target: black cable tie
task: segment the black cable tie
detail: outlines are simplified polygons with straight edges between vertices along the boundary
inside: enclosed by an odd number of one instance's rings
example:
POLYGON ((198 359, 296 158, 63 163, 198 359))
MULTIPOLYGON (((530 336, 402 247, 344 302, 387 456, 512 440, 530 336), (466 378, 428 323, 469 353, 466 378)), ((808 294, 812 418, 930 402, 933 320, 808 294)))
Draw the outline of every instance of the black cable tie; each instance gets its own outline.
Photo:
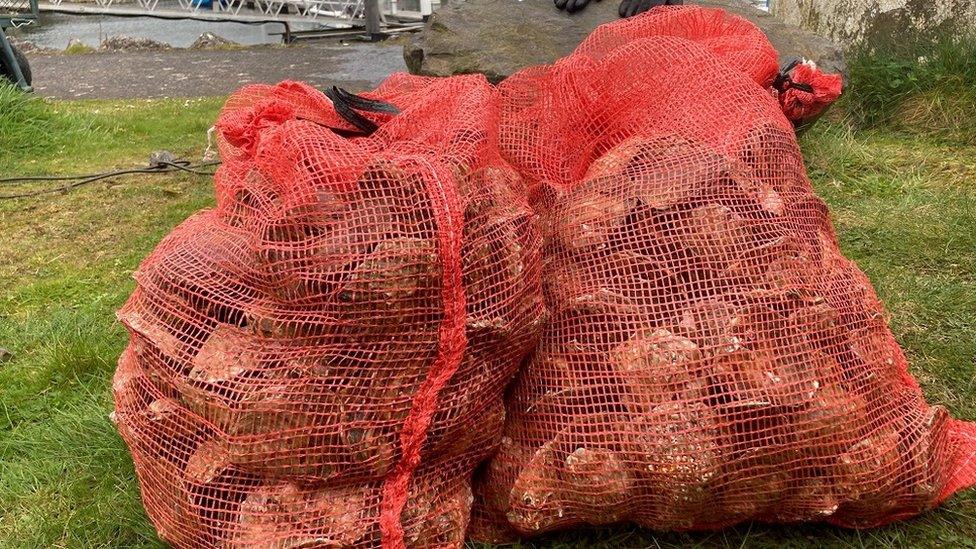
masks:
POLYGON ((802 62, 799 57, 795 57, 782 67, 776 76, 773 83, 773 87, 777 89, 781 93, 788 89, 793 88, 809 93, 813 93, 814 89, 810 84, 794 82, 791 77, 792 70, 802 62))
POLYGON ((793 88, 810 93, 814 93, 814 88, 810 84, 804 83, 800 83, 790 80, 790 87, 793 88))
POLYGON ((333 89, 340 98, 346 103, 355 109, 360 110, 398 115, 401 111, 393 104, 378 100, 369 99, 349 92, 333 85, 333 89))
MULTIPOLYGON (((361 115, 356 111, 374 112, 395 115, 402 113, 394 104, 378 100, 369 99, 349 92, 337 86, 332 86, 324 90, 324 94, 330 99, 337 114, 356 128, 363 134, 370 135, 378 129, 378 125, 371 120, 361 115)), ((332 128, 337 134, 349 137, 349 131, 336 128, 332 128)))
POLYGON ((326 89, 325 94, 332 102, 337 114, 345 120, 365 134, 370 135, 378 129, 378 126, 370 120, 357 113, 340 95, 337 87, 333 86, 332 88, 326 89))

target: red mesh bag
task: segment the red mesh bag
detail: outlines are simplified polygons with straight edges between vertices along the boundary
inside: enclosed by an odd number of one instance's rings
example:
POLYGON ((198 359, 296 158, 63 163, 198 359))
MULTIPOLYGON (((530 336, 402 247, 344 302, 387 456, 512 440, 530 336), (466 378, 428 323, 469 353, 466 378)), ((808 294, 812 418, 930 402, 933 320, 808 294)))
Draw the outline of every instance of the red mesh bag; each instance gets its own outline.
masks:
MULTIPOLYGON (((661 8, 599 27, 569 56, 550 66, 531 67, 513 75, 500 84, 503 106, 499 140, 504 155, 532 184, 543 181, 564 186, 582 179, 591 163, 611 146, 650 127, 660 131, 675 118, 688 117, 688 124, 708 124, 716 110, 696 106, 700 103, 735 100, 735 94, 721 87, 709 89, 709 85, 725 85, 720 74, 709 74, 711 64, 697 65, 697 59, 680 52, 657 51, 656 64, 672 64, 682 76, 683 90, 673 82, 634 76, 645 70, 636 58, 632 64, 623 59, 645 39, 670 37, 696 43, 703 58, 722 61, 721 71, 736 71, 779 99, 790 120, 798 124, 815 118, 840 95, 842 82, 840 75, 826 75, 809 63, 798 64, 789 74, 779 75, 778 55, 761 30, 746 20, 721 10, 692 7, 661 8), (615 56, 615 64, 608 63, 607 56, 615 56), (617 80, 608 77, 608 69, 617 80)), ((698 136, 718 143, 727 137, 720 132, 737 128, 726 127, 698 136)), ((718 109, 726 110, 724 102, 718 109)))
POLYGON ((497 447, 504 421, 503 390, 538 337, 544 313, 540 284, 540 239, 519 177, 497 151, 498 93, 483 78, 471 76, 437 80, 395 75, 368 96, 400 107, 400 115, 366 114, 381 127, 368 137, 342 137, 352 129, 320 92, 299 83, 248 87, 231 97, 216 124, 223 164, 216 176, 217 208, 194 215, 170 233, 136 271, 137 288, 118 315, 132 335, 114 379, 115 421, 132 452, 148 515, 164 540, 177 547, 456 547, 462 544, 471 506, 471 470, 497 447))
POLYGON ((841 254, 826 206, 811 190, 791 125, 767 80, 776 73, 775 53, 759 32, 740 19, 712 10, 678 7, 599 27, 577 52, 552 66, 529 69, 503 82, 502 150, 525 173, 542 219, 545 300, 551 316, 530 363, 519 372, 507 397, 508 418, 500 449, 478 478, 471 537, 491 541, 578 526, 629 522, 659 530, 712 529, 748 520, 775 522, 824 521, 843 526, 868 527, 917 514, 976 481, 976 427, 949 418, 944 408, 927 406, 885 321, 883 310, 866 276, 841 254))

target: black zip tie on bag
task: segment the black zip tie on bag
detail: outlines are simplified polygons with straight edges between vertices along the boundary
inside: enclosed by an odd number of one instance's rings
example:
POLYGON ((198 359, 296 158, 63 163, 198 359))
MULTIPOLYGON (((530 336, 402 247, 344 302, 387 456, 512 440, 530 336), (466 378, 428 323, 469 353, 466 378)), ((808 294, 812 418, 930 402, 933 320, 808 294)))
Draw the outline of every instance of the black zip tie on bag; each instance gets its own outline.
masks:
POLYGON ((813 87, 808 84, 794 82, 791 77, 793 69, 803 61, 799 58, 794 58, 782 67, 776 76, 773 82, 773 86, 777 91, 782 92, 789 88, 793 88, 813 94, 813 87))
POLYGON ((336 111, 341 117, 355 127, 363 134, 370 135, 378 129, 378 125, 356 111, 374 112, 397 115, 401 112, 396 106, 382 101, 365 98, 349 92, 336 86, 324 90, 325 95, 331 100, 336 111))

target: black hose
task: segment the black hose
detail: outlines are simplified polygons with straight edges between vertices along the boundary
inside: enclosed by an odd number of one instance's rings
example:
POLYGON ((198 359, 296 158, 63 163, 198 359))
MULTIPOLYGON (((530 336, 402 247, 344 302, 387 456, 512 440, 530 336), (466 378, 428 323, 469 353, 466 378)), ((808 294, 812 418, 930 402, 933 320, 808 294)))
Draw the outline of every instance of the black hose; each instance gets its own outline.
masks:
POLYGON ((70 183, 61 186, 20 193, 6 194, 0 195, 0 200, 7 199, 29 198, 59 192, 65 192, 98 181, 125 175, 140 174, 158 174, 184 172, 200 176, 213 176, 214 172, 200 170, 199 168, 218 165, 220 161, 211 161, 198 164, 191 164, 185 161, 156 161, 153 166, 142 168, 135 168, 90 174, 62 176, 21 176, 4 178, 0 179, 0 183, 12 186, 39 181, 70 181, 70 183))

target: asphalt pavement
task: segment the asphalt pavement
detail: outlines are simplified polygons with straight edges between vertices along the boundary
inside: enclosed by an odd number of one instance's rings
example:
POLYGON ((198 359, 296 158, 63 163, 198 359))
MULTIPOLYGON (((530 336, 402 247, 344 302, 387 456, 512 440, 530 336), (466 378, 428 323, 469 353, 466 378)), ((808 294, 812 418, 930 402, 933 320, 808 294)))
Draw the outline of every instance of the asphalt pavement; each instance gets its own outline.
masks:
POLYGON ((335 40, 287 46, 257 46, 248 48, 219 50, 174 49, 158 51, 102 52, 69 55, 61 53, 49 54, 34 53, 28 56, 33 71, 35 91, 42 96, 61 99, 101 99, 223 96, 249 83, 274 83, 283 80, 303 80, 315 86, 337 85, 355 92, 373 88, 392 72, 406 71, 399 43, 340 43, 335 40))

